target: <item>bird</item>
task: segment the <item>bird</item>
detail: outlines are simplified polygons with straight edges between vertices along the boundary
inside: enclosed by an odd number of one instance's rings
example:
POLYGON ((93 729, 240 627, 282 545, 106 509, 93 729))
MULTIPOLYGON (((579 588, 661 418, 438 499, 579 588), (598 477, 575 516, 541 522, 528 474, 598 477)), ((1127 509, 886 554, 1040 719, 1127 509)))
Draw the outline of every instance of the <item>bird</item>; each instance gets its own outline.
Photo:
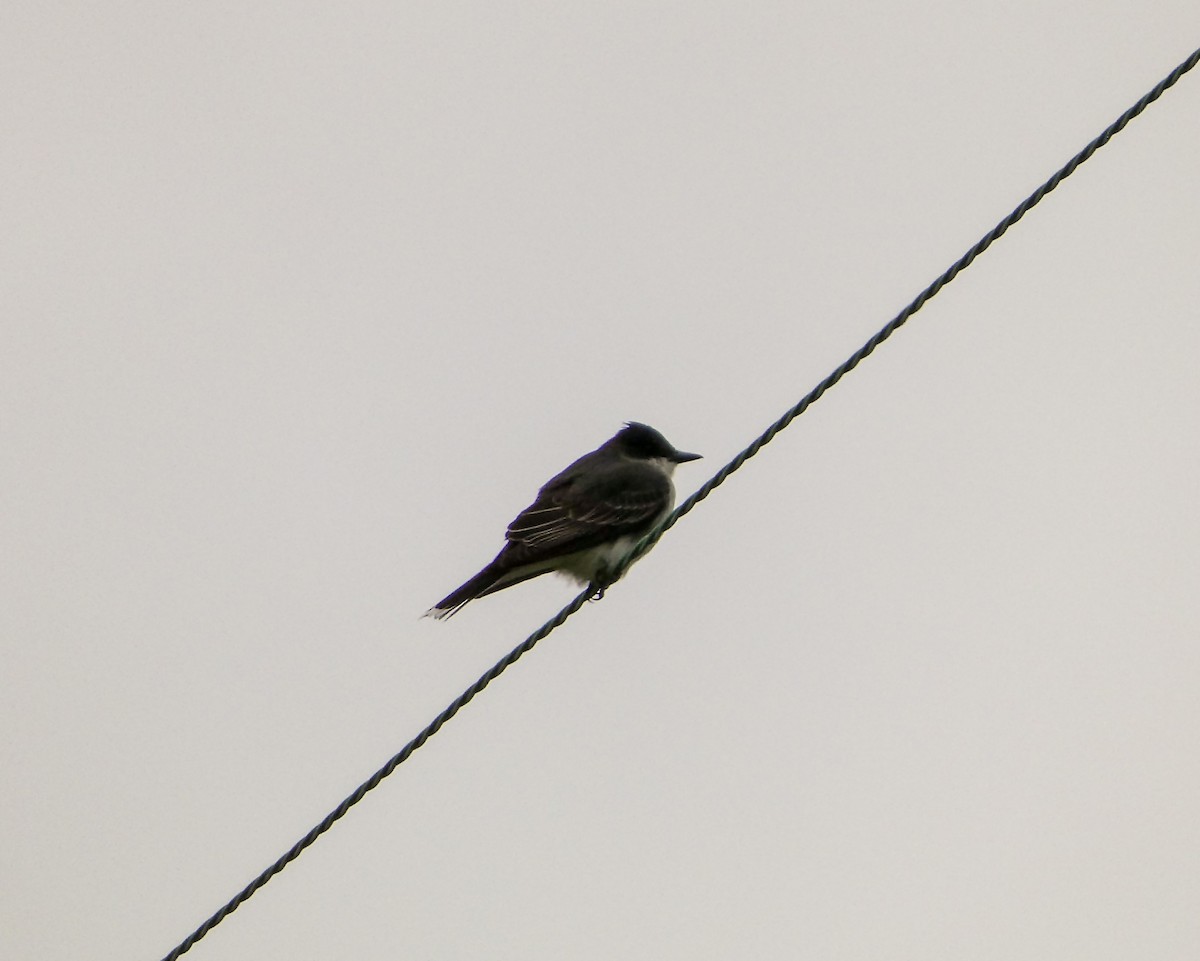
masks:
POLYGON ((466 603, 552 571, 593 587, 598 598, 610 584, 614 570, 630 553, 639 540, 668 516, 676 500, 672 477, 676 465, 700 459, 702 455, 678 450, 657 430, 645 424, 631 421, 598 448, 579 458, 541 487, 535 500, 507 526, 505 546, 487 566, 424 613, 438 621, 456 614, 466 603))

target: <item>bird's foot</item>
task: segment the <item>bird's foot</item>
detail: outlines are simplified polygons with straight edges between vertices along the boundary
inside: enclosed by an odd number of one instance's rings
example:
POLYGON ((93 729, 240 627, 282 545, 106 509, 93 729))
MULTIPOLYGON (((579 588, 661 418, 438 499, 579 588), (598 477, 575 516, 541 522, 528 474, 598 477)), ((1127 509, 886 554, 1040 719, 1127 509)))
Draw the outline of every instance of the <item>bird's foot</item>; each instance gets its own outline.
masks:
POLYGON ((597 571, 589 586, 591 590, 588 600, 591 602, 600 601, 605 595, 606 591, 612 584, 614 580, 610 575, 608 568, 606 567, 597 571))

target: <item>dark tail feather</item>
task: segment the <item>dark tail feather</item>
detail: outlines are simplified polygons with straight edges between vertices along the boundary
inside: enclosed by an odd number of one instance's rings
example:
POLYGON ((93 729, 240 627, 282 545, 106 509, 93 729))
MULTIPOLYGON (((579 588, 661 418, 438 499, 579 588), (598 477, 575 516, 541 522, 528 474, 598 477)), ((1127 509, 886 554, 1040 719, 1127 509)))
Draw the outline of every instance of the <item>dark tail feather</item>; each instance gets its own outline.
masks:
POLYGON ((493 562, 461 586, 428 610, 423 616, 439 619, 446 619, 459 611, 466 603, 488 592, 501 577, 503 572, 496 570, 497 565, 493 562))
POLYGON ((528 566, 512 569, 502 561, 502 557, 497 557, 494 561, 476 575, 422 615, 440 620, 450 617, 470 601, 507 588, 549 572, 555 568, 549 562, 544 566, 528 566))

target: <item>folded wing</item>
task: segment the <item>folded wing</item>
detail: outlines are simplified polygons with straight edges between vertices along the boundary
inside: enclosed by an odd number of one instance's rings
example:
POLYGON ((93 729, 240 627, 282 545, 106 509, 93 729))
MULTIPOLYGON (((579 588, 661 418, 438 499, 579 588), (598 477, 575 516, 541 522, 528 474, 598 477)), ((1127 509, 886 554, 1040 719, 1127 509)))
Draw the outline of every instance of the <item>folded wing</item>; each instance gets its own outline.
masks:
POLYGON ((510 524, 506 533, 507 544, 502 556, 511 564, 534 563, 591 548, 624 535, 644 532, 670 509, 673 493, 669 479, 659 471, 648 470, 638 464, 606 471, 599 477, 564 473, 543 487, 534 503, 527 508, 510 524))

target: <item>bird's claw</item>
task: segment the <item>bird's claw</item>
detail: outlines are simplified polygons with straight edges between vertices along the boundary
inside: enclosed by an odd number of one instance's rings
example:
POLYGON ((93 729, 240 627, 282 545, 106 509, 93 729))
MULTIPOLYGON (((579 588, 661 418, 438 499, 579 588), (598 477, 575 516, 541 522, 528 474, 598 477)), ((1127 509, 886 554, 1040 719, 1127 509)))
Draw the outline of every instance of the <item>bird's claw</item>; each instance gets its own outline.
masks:
POLYGON ((589 602, 593 602, 601 600, 605 595, 606 590, 615 580, 611 577, 609 569, 606 566, 596 573, 596 575, 590 584, 591 593, 588 598, 589 602))

